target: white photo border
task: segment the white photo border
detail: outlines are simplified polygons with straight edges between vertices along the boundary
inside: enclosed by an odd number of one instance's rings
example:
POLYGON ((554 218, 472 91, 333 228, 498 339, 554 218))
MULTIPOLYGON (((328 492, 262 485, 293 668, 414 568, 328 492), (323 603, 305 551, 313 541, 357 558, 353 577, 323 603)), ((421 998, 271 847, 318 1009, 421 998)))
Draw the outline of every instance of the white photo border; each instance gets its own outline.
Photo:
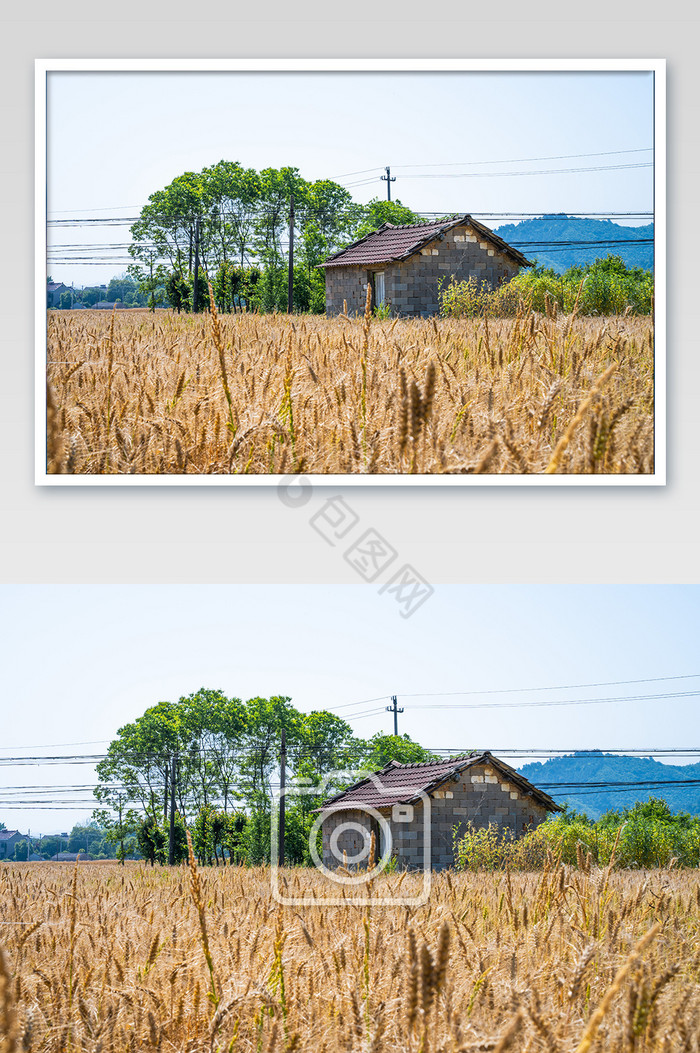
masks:
POLYGON ((655 336, 654 405, 654 472, 646 475, 495 475, 314 474, 303 477, 318 486, 481 486, 662 486, 666 484, 666 59, 610 59, 483 59, 311 58, 165 59, 107 58, 45 59, 35 59, 35 484, 55 486, 277 486, 289 477, 277 475, 155 475, 55 475, 47 473, 46 382, 47 322, 45 293, 47 248, 47 76, 53 72, 495 72, 650 72, 654 74, 654 332, 655 336))

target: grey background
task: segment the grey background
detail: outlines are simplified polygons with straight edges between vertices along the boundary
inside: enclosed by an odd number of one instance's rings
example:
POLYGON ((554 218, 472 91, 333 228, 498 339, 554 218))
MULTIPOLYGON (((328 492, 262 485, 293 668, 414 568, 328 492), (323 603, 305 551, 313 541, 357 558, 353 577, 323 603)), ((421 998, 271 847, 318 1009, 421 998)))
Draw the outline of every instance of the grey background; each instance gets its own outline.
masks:
MULTIPOLYGON (((204 5, 126 0, 115 6, 77 0, 66 6, 35 0, 28 19, 17 6, 5 5, 0 16, 2 145, 3 318, 0 326, 2 471, 0 537, 5 582, 360 582, 356 572, 307 522, 328 495, 316 489, 305 508, 286 508, 273 488, 35 488, 33 481, 33 236, 33 60, 37 57, 397 57, 666 58, 668 62, 668 486, 643 488, 348 488, 344 492, 363 529, 374 527, 421 575, 434 582, 697 582, 700 568, 700 357, 695 263, 700 179, 698 21, 687 17, 688 4, 590 2, 585 5, 505 0, 486 8, 453 1, 432 7, 410 0, 394 6, 267 3, 264 8, 216 0, 204 5)), ((357 127, 347 131, 361 138, 364 115, 358 114, 357 127)))

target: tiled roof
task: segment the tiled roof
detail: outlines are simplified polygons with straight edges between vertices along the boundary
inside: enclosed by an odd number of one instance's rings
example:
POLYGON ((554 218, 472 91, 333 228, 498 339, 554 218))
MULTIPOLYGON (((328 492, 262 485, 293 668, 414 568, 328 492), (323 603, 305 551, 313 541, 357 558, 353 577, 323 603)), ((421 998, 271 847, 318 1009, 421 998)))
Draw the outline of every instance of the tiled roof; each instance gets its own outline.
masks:
POLYGON ((512 768, 487 751, 470 753, 461 757, 427 763, 403 764, 392 762, 383 769, 369 776, 348 789, 325 802, 319 811, 330 811, 349 809, 358 805, 377 808, 412 801, 421 793, 430 793, 446 782, 450 781, 463 771, 475 765, 489 765, 501 773, 506 781, 511 782, 525 792, 531 794, 538 802, 551 811, 562 810, 551 797, 536 787, 512 768))
POLYGON ((327 268, 341 266, 369 266, 381 263, 396 262, 409 258, 444 233, 454 227, 467 224, 484 240, 489 241, 500 251, 511 257, 522 266, 532 265, 521 253, 469 215, 433 222, 395 226, 388 223, 332 256, 320 266, 327 268))
POLYGON ((17 830, 0 830, 0 840, 9 840, 16 836, 21 836, 17 830))

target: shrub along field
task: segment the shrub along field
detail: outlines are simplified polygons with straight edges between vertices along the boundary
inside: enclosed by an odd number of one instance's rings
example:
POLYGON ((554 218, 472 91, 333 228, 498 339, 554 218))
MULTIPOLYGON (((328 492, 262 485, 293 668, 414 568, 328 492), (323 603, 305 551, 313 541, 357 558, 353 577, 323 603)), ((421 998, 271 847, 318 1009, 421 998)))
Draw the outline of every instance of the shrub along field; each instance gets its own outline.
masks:
POLYGON ((169 312, 48 312, 48 471, 56 473, 154 473, 237 474, 260 473, 643 474, 653 472, 654 343, 652 317, 627 313, 604 318, 560 313, 554 300, 546 296, 544 314, 521 305, 513 318, 380 319, 367 312, 365 318, 242 314, 179 315, 169 312))
POLYGON ((501 832, 495 824, 480 828, 456 828, 455 844, 457 864, 460 869, 479 871, 506 868, 529 870, 542 869, 554 856, 567 864, 584 868, 599 865, 629 868, 650 867, 700 867, 700 817, 686 813, 673 813, 664 800, 650 797, 648 801, 641 801, 621 813, 610 811, 594 822, 584 815, 573 812, 552 816, 520 838, 514 838, 509 831, 501 832))
MULTIPOLYGON (((582 871, 550 862, 539 874, 435 874, 429 904, 423 907, 277 906, 271 898, 269 872, 266 868, 154 869, 138 864, 4 864, 0 869, 3 950, 0 954, 0 1050, 9 1051, 228 1051, 248 1052, 356 1050, 399 1053, 503 1051, 581 1053, 668 1053, 697 1050, 700 1025, 700 879, 697 871, 615 872, 587 867, 582 871)), ((285 881, 288 893, 329 894, 329 883, 316 871, 289 869, 285 881)), ((387 874, 367 887, 372 895, 416 893, 422 880, 415 874, 387 874)))
POLYGON ((494 290, 474 277, 461 281, 452 278, 442 286, 440 293, 441 314, 450 317, 476 316, 486 311, 497 316, 515 315, 521 303, 526 302, 536 311, 546 313, 552 303, 563 313, 602 316, 629 313, 648 315, 653 314, 654 280, 652 271, 627 267, 621 257, 609 256, 593 263, 569 268, 561 274, 547 268, 537 267, 522 271, 512 279, 494 290))

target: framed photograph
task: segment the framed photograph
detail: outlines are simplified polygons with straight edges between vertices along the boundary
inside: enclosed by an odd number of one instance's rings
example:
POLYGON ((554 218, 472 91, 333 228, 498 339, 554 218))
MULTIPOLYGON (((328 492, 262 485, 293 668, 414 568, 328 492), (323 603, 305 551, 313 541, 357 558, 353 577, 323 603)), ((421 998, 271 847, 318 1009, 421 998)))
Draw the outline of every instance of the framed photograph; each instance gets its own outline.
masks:
POLYGON ((36 62, 36 483, 54 485, 272 485, 301 476, 320 485, 661 485, 665 483, 665 61, 640 59, 540 60, 42 60, 36 62))

